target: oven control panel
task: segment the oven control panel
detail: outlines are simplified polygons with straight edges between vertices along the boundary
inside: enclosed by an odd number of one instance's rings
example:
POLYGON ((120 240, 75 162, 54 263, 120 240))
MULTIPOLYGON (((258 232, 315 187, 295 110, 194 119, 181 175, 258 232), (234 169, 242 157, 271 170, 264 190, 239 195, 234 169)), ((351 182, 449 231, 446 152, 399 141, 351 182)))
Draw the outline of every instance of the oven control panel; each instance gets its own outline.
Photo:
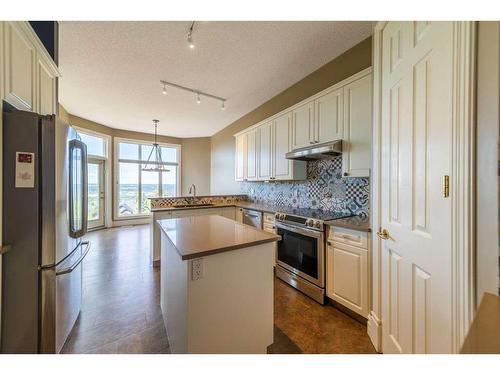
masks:
POLYGON ((275 216, 276 221, 293 224, 297 226, 300 226, 317 230, 323 230, 323 221, 318 219, 299 217, 301 216, 290 215, 283 213, 277 212, 275 216))

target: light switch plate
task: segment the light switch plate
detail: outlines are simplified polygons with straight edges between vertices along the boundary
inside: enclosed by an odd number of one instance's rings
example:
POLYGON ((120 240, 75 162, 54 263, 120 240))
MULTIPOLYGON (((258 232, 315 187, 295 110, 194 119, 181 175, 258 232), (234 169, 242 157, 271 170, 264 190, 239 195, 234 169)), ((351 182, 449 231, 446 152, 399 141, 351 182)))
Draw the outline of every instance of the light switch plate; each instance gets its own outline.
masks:
POLYGON ((198 258, 200 259, 194 259, 191 264, 191 273, 192 271, 191 279, 194 281, 203 278, 203 258, 198 258))

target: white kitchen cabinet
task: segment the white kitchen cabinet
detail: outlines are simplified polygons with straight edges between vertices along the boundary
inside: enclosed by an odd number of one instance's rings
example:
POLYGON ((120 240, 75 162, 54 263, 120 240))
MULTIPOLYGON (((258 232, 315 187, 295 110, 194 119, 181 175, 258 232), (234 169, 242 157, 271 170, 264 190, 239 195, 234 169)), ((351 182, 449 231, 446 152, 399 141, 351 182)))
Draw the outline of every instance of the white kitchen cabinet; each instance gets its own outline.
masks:
POLYGON ((236 220, 236 208, 234 207, 222 207, 222 216, 234 220, 236 220))
POLYGON ((284 156, 291 150, 291 113, 289 112, 279 117, 274 120, 273 139, 274 150, 273 155, 273 175, 270 179, 277 180, 287 180, 292 179, 291 164, 293 162, 284 156))
POLYGON ((366 232, 355 231, 342 228, 331 227, 327 245, 326 264, 326 293, 329 298, 353 311, 359 315, 367 318, 370 310, 369 301, 370 286, 369 277, 369 249, 366 232), (358 243, 362 246, 354 246, 348 243, 358 243))
POLYGON ((368 74, 357 80, 344 86, 344 128, 342 162, 343 177, 370 177, 372 154, 372 75, 368 74))
POLYGON ((178 218, 194 216, 211 215, 222 215, 222 208, 218 207, 214 208, 200 208, 181 210, 174 210, 172 213, 172 218, 178 218))
POLYGON ((243 209, 239 207, 237 207, 235 211, 235 220, 240 223, 243 223, 243 209))
POLYGON ((235 164, 235 179, 238 181, 242 181, 245 179, 246 171, 246 142, 247 138, 245 133, 240 135, 236 136, 235 164))
MULTIPOLYGON (((271 233, 276 234, 276 231, 274 214, 268 213, 263 213, 263 230, 268 232, 271 233)), ((274 243, 273 261, 273 265, 276 266, 277 250, 277 242, 274 243)))
POLYGON ((257 134, 257 130, 255 129, 246 133, 247 140, 246 138, 246 147, 247 151, 246 160, 246 179, 250 181, 257 180, 258 176, 257 170, 258 166, 257 159, 258 149, 257 134))
POLYGON ((341 87, 324 94, 314 100, 315 106, 314 112, 315 114, 315 132, 314 143, 322 143, 339 139, 342 139, 343 135, 343 88, 341 87))
POLYGON ((55 114, 57 110, 56 107, 56 76, 46 60, 42 55, 37 55, 37 113, 44 115, 55 114))
POLYGON ((296 108, 292 112, 292 149, 296 149, 308 146, 313 143, 315 139, 314 120, 314 101, 310 101, 296 108))
POLYGON ((57 67, 31 27, 28 22, 0 22, 3 33, 3 38, 1 46, 4 66, 2 70, 3 98, 10 104, 18 109, 36 112, 44 115, 56 113, 57 109, 57 99, 56 86, 59 73, 57 67))
POLYGON ((267 180, 271 179, 272 175, 272 156, 273 150, 272 146, 273 132, 273 121, 269 121, 264 123, 257 128, 257 134, 259 146, 259 152, 257 157, 258 163, 258 180, 267 180))
POLYGON ((36 60, 36 52, 35 47, 24 30, 15 23, 4 22, 4 46, 5 76, 3 80, 4 86, 5 100, 15 107, 22 110, 31 111, 35 111, 35 98, 36 90, 35 86, 36 60))

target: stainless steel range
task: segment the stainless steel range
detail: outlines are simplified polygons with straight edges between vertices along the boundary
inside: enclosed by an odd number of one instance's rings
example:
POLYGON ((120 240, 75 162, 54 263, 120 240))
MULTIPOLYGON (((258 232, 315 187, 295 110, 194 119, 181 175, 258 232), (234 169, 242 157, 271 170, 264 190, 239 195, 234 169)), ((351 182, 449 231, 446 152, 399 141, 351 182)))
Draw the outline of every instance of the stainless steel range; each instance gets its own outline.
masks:
POLYGON ((279 212, 275 213, 276 225, 276 233, 280 235, 282 239, 278 242, 276 276, 320 303, 324 304, 325 296, 325 228, 324 221, 353 216, 348 214, 309 209, 298 209, 287 212, 279 212))

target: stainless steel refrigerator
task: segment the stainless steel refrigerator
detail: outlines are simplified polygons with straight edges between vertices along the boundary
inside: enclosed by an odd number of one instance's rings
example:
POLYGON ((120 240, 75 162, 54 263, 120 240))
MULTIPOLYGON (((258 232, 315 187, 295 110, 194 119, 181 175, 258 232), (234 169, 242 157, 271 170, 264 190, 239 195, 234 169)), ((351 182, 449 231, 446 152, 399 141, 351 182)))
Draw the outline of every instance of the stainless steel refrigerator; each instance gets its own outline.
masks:
POLYGON ((87 156, 86 147, 74 129, 58 120, 55 115, 41 116, 34 113, 15 110, 5 104, 3 117, 3 243, 10 245, 10 250, 3 255, 1 335, 0 348, 2 353, 59 353, 80 313, 82 294, 82 261, 90 250, 90 244, 83 239, 87 229, 87 156))

